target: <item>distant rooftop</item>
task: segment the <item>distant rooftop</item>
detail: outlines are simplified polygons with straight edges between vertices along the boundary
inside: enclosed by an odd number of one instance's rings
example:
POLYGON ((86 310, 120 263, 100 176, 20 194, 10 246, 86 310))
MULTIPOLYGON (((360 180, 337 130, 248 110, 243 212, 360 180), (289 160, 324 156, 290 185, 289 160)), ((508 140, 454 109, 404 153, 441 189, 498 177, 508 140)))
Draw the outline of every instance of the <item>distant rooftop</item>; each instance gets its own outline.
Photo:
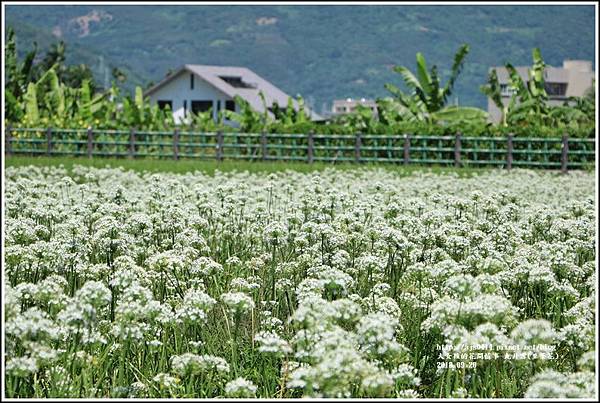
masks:
POLYGON ((356 98, 358 99, 350 98, 344 99, 338 99, 333 101, 332 110, 333 114, 342 114, 351 112, 355 110, 359 105, 370 108, 373 112, 377 112, 377 105, 375 101, 371 99, 363 98, 356 98))
MULTIPOLYGON (((231 98, 238 95, 247 101, 253 109, 259 112, 264 112, 264 106, 258 92, 262 91, 266 102, 267 108, 271 108, 272 104, 276 103, 282 108, 286 108, 288 103, 290 96, 278 88, 249 69, 244 67, 224 66, 200 65, 187 64, 181 67, 145 92, 145 96, 149 95, 157 90, 183 72, 186 71, 193 73, 212 85, 231 98)), ((323 118, 305 106, 305 110, 313 120, 320 120, 323 118)), ((300 107, 295 99, 291 99, 296 110, 300 107)))

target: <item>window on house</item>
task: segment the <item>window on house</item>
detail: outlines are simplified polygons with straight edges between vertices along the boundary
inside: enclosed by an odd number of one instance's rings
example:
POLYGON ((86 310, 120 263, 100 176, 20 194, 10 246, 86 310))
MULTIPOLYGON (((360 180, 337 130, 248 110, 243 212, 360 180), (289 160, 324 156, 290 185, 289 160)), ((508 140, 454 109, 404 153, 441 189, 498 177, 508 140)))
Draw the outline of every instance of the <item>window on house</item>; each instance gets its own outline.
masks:
POLYGON ((516 91, 513 87, 508 84, 500 84, 500 91, 502 96, 512 96, 516 91))
POLYGON ((210 110, 213 106, 213 101, 211 100, 193 100, 192 99, 191 104, 192 113, 196 114, 210 110))
POLYGON ((159 109, 163 110, 167 108, 168 107, 172 112, 172 101, 170 100, 158 100, 157 103, 159 109))
POLYGON ((235 111, 235 102, 232 100, 226 100, 225 103, 225 109, 229 111, 235 111))
POLYGON ((183 107, 184 117, 188 116, 187 115, 187 100, 184 100, 183 103, 183 107))
POLYGON ((194 74, 192 74, 194 73, 190 74, 190 87, 192 91, 194 88, 194 74))
POLYGON ((566 94, 567 84, 565 83, 550 83, 546 82, 545 84, 545 88, 546 92, 549 96, 565 96, 566 94))
POLYGON ((256 88, 256 86, 250 83, 244 82, 241 77, 237 76, 219 76, 219 78, 226 82, 230 85, 235 88, 256 88))

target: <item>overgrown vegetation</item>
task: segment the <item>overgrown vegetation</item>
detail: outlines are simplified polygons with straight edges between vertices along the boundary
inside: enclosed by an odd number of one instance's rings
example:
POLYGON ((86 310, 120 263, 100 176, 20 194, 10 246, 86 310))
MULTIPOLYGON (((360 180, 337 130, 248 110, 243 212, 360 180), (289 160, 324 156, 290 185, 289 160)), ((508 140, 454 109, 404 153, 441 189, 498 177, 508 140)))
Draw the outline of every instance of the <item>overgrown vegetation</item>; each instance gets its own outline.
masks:
POLYGON ((506 66, 510 79, 510 86, 513 93, 507 106, 502 100, 500 86, 495 69, 490 72, 488 83, 480 88, 482 93, 489 97, 502 112, 501 124, 505 127, 509 126, 540 127, 559 127, 571 130, 588 129, 594 129, 595 109, 595 86, 591 87, 583 97, 571 97, 565 101, 563 105, 551 107, 548 103, 548 96, 545 89, 544 70, 546 66, 539 49, 535 48, 532 53, 533 67, 529 70, 528 80, 525 84, 515 68, 509 62, 506 66))
MULTIPOLYGON (((272 104, 273 116, 253 110, 248 103, 239 97, 234 98, 240 112, 220 111, 219 119, 215 122, 210 111, 193 115, 180 125, 183 130, 196 131, 227 131, 285 133, 307 133, 340 134, 344 133, 387 134, 405 133, 435 135, 447 135, 459 132, 471 136, 509 134, 539 137, 559 136, 567 133, 572 137, 589 137, 595 134, 595 107, 593 91, 586 97, 566 100, 563 106, 550 106, 544 87, 543 73, 545 65, 538 48, 533 51, 533 65, 528 83, 524 83, 511 64, 507 64, 514 93, 508 105, 503 105, 496 73, 492 72, 486 85, 480 89, 505 112, 500 125, 489 123, 487 113, 481 109, 447 105, 469 50, 468 45, 463 44, 456 53, 449 78, 443 86, 436 64, 428 69, 425 58, 421 53, 417 53, 416 75, 403 65, 395 67, 409 91, 404 91, 392 83, 385 84, 392 96, 377 100, 377 113, 360 106, 354 113, 336 118, 324 124, 310 121, 302 98, 298 97, 299 110, 293 109, 291 99, 286 108, 272 104), (225 123, 225 119, 237 121, 237 129, 225 123)), ((6 123, 14 127, 51 127, 67 129, 81 129, 89 127, 105 129, 171 130, 176 126, 169 109, 161 110, 144 98, 141 87, 137 87, 133 96, 124 93, 120 87, 127 77, 118 68, 113 71, 113 81, 110 89, 95 93, 96 86, 90 73, 84 66, 65 66, 64 43, 54 46, 40 64, 34 64, 37 48, 29 52, 22 62, 18 61, 14 31, 9 30, 6 48, 6 64, 7 78, 5 87, 6 123)))

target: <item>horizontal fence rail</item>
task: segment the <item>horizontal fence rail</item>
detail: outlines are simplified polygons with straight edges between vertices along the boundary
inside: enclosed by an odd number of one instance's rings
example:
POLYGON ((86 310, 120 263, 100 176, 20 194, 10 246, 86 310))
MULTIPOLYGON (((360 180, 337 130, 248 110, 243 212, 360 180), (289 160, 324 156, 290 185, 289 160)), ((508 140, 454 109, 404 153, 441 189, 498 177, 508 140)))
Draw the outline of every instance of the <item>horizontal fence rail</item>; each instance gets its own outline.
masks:
POLYGON ((457 134, 453 136, 399 135, 358 135, 298 134, 199 132, 189 132, 177 130, 166 132, 151 132, 134 130, 102 130, 86 129, 80 130, 45 128, 7 128, 5 132, 5 155, 58 155, 138 158, 142 157, 178 159, 211 159, 219 161, 235 159, 255 161, 284 161, 325 162, 382 163, 460 166, 512 167, 559 169, 565 173, 568 169, 581 169, 595 166, 595 138, 570 138, 566 135, 561 138, 508 137, 473 137, 457 134))

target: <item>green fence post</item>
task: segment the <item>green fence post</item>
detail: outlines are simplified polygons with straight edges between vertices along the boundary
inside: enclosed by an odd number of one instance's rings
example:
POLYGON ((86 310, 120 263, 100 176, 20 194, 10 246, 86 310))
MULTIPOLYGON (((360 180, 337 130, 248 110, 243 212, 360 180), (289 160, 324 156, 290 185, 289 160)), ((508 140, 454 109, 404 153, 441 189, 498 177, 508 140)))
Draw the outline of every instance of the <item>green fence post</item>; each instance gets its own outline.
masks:
POLYGON ((264 161, 266 160, 267 154, 267 139, 265 131, 263 131, 262 130, 260 139, 261 149, 261 160, 264 161))
POLYGON ((93 146, 93 131, 92 127, 88 127, 87 134, 87 154, 88 158, 92 158, 93 146))
POLYGON ((410 152, 410 135, 405 133, 404 137, 403 156, 403 162, 404 166, 409 164, 410 152))
POLYGON ((47 148, 47 153, 45 153, 49 156, 51 154, 52 150, 52 130, 51 128, 47 128, 46 132, 47 148))
POLYGON ((562 173, 566 173, 567 171, 568 159, 568 135, 564 134, 562 138, 562 143, 561 164, 561 169, 562 173))
POLYGON ((129 142, 128 151, 128 158, 132 159, 134 157, 135 151, 135 129, 133 128, 131 129, 130 130, 129 142))
POLYGON ((9 126, 7 126, 5 130, 5 154, 8 156, 10 156, 12 152, 11 143, 11 138, 12 128, 9 124, 9 126))
POLYGON ((460 132, 456 134, 455 140, 454 161, 455 166, 458 167, 460 166, 461 152, 461 134, 460 132))
POLYGON ((361 137, 361 133, 357 133, 356 135, 355 144, 355 161, 356 163, 360 163, 361 157, 361 142, 362 144, 361 137))
POLYGON ((179 129, 176 128, 174 131, 173 144, 173 156, 174 160, 178 160, 179 156, 179 129))
POLYGON ((513 134, 511 133, 510 132, 507 138, 507 157, 506 155, 507 161, 507 169, 510 170, 512 169, 513 155, 513 134))
POLYGON ((308 163, 312 164, 313 163, 314 143, 314 134, 312 130, 308 133, 308 144, 307 153, 308 163))
POLYGON ((223 157, 223 132, 219 130, 217 133, 217 151, 216 155, 217 161, 222 161, 223 157))

